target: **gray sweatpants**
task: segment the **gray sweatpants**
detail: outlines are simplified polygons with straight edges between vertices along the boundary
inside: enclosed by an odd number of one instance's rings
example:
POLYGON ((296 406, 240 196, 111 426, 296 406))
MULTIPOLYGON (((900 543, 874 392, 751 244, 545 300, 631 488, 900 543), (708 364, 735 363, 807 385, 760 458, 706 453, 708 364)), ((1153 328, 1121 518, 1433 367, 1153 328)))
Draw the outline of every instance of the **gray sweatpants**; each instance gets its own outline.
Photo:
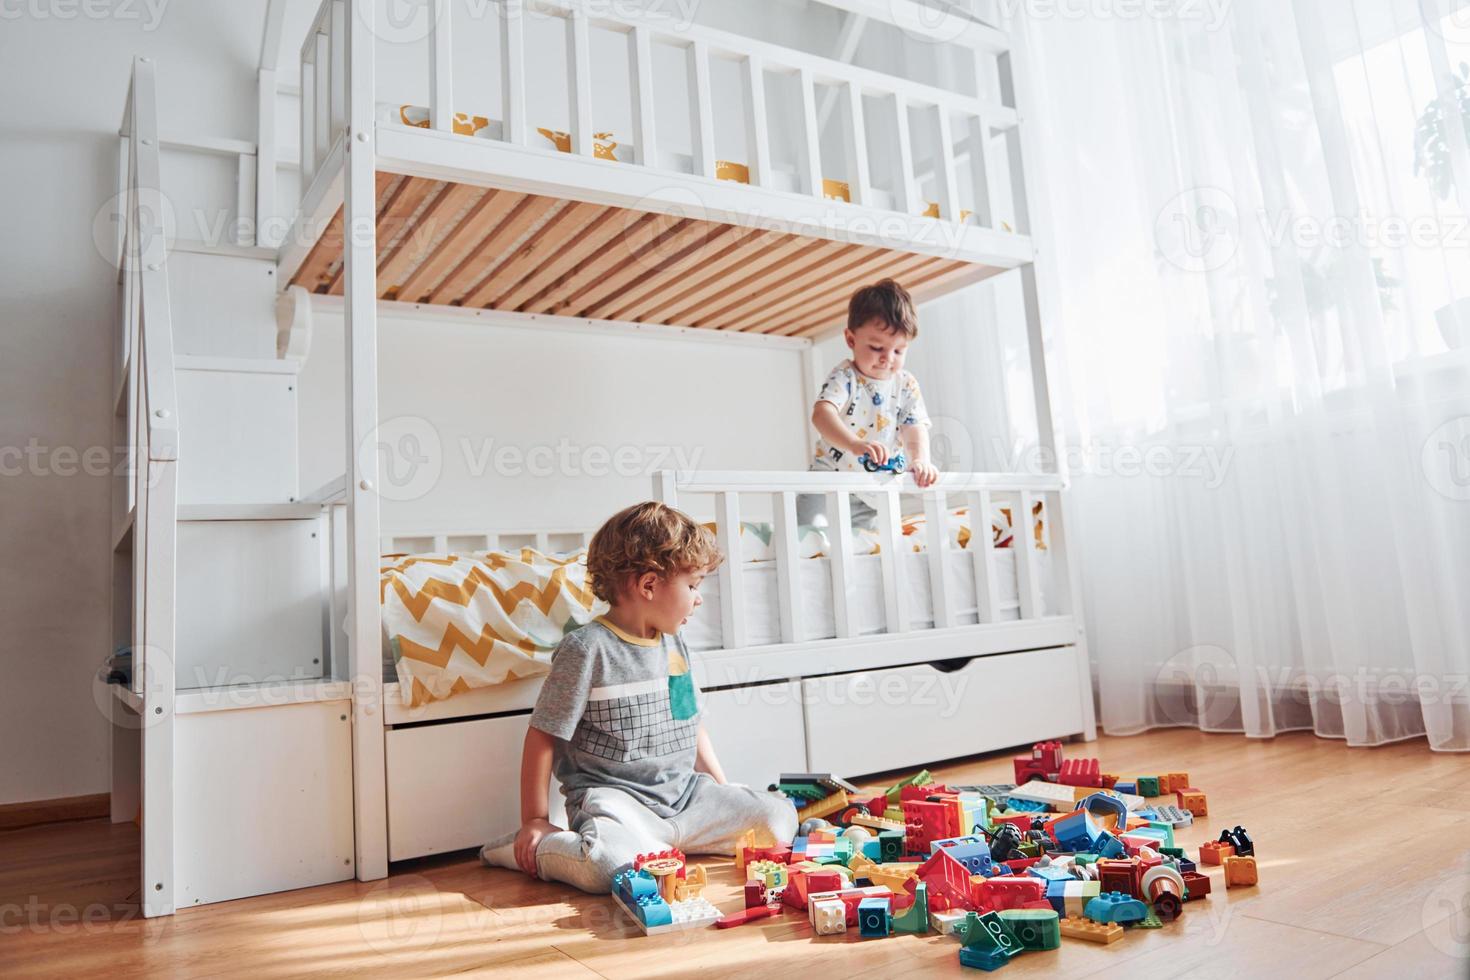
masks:
POLYGON ((537 848, 536 859, 539 878, 564 882, 589 893, 609 893, 614 874, 631 864, 637 855, 674 847, 688 855, 703 854, 732 855, 738 838, 748 829, 759 828, 783 843, 791 842, 797 829, 796 810, 785 797, 741 785, 719 784, 705 773, 699 773, 686 809, 669 818, 660 817, 632 795, 620 789, 605 787, 588 789, 575 806, 567 805, 568 829, 543 838, 537 848))

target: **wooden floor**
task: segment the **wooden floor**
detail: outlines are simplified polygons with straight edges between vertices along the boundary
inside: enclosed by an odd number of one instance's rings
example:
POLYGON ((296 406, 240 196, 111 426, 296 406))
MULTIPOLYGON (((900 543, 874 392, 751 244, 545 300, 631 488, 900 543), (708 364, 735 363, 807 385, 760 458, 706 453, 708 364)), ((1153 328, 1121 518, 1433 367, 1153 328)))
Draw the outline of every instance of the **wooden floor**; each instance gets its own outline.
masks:
MULTIPOLYGON (((132 826, 93 821, 0 833, 0 976, 153 977, 356 975, 407 977, 491 973, 516 977, 751 977, 881 977, 959 973, 956 940, 931 934, 864 941, 852 936, 814 939, 802 918, 792 916, 746 927, 645 938, 613 911, 609 898, 580 895, 506 871, 482 869, 469 852, 400 866, 382 883, 351 882, 189 910, 170 918, 143 921, 135 912, 137 834, 132 826)), ((1244 824, 1256 841, 1262 883, 1258 888, 1227 891, 1213 868, 1214 892, 1205 903, 1190 903, 1180 920, 1154 932, 1134 929, 1109 948, 1065 939, 1060 951, 1024 953, 1004 969, 1005 976, 1230 977, 1468 977, 1470 970, 1470 766, 1464 756, 1432 755, 1420 741, 1363 751, 1302 734, 1261 741, 1175 729, 1132 738, 1103 738, 1095 746, 1106 770, 1126 775, 1185 770, 1208 795, 1212 816, 1182 835, 1190 852, 1224 826, 1244 824)), ((1007 782, 1009 759, 999 754, 934 769, 936 777, 957 782, 1007 782)), ((742 905, 730 861, 713 860, 707 897, 731 911, 742 905)))

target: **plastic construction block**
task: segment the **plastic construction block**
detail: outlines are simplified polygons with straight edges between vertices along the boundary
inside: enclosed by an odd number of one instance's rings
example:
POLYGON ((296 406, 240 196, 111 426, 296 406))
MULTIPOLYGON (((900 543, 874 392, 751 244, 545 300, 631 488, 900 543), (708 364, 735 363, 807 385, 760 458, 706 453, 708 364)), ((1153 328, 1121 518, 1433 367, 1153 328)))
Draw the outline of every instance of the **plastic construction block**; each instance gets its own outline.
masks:
POLYGON ((1233 844, 1217 841, 1204 842, 1200 847, 1200 863, 1207 865, 1222 865, 1225 859, 1236 854, 1233 844))
POLYGON ((1254 843, 1243 827, 1238 825, 1229 831, 1222 831, 1219 839, 1221 843, 1227 841, 1233 845, 1235 853, 1240 856, 1254 856, 1254 843))
POLYGON ((1223 864, 1225 875, 1226 888, 1253 886, 1258 884, 1258 871, 1255 856, 1241 856, 1237 855, 1225 858, 1223 864))
POLYGON ((1127 850, 1120 840, 1107 832, 1102 832, 1094 842, 1092 851, 1099 859, 1120 858, 1127 854, 1127 850))
POLYGON ((1104 830, 1117 830, 1126 829, 1129 816, 1128 806, 1124 801, 1113 795, 1099 792, 1088 795, 1078 802, 1077 809, 1090 813, 1104 830))
POLYGON ((1100 765, 1098 759, 1067 759, 1062 762, 1057 778, 1058 783, 1065 785, 1097 788, 1101 788, 1100 765))
POLYGON ((913 895, 915 901, 908 907, 892 915, 891 926, 893 931, 919 934, 926 933, 929 927, 929 913, 927 897, 927 886, 921 882, 916 885, 913 895))
POLYGON ((1079 809, 1051 820, 1046 828, 1061 850, 1073 852, 1091 850, 1094 842, 1102 830, 1089 810, 1079 809))
POLYGON ((931 774, 926 770, 922 770, 891 786, 884 794, 889 802, 898 803, 901 799, 901 795, 904 788, 931 785, 933 781, 931 774))
POLYGON ((913 892, 919 880, 927 885, 929 903, 936 908, 955 908, 970 909, 976 906, 972 893, 970 872, 963 865, 952 857, 947 850, 939 849, 915 871, 917 881, 912 881, 905 885, 906 890, 913 892))
POLYGON ((998 950, 1008 957, 1015 955, 1023 950, 1022 944, 997 912, 976 913, 972 911, 956 932, 964 946, 972 948, 998 950))
POLYGON ((1057 741, 1035 743, 1029 756, 1018 756, 1013 758, 1013 771, 1016 784, 1022 785, 1031 780, 1038 779, 1054 781, 1063 764, 1063 752, 1061 743, 1057 741))
POLYGON ((1114 923, 1098 923, 1086 918, 1068 916, 1059 920, 1059 932, 1062 937, 1079 939, 1104 945, 1119 941, 1123 936, 1124 928, 1114 923))
POLYGON ((886 898, 871 897, 862 899, 858 906, 857 916, 860 935, 866 938, 884 937, 890 934, 892 927, 891 904, 886 898))
POLYGON ((997 949, 990 949, 963 947, 959 950, 958 958, 962 966, 975 968, 990 972, 1000 968, 1009 962, 1009 956, 997 949))
POLYGON ((1137 923, 1138 928, 1150 929, 1161 928, 1164 922, 1158 914, 1156 908, 1150 908, 1147 913, 1144 919, 1137 923))
POLYGON ((667 904, 656 894, 643 896, 633 905, 626 903, 619 889, 615 887, 612 893, 613 900, 639 927, 645 934, 652 935, 679 930, 707 926, 720 920, 724 915, 714 906, 702 897, 667 904))
POLYGON ((1065 917, 1083 918, 1086 903, 1101 894, 1100 882, 1093 880, 1087 881, 1079 880, 1051 882, 1047 887, 1047 897, 1054 910, 1065 917))
POLYGON ((1207 801, 1206 794, 1197 789, 1187 787, 1175 791, 1179 807, 1187 811, 1194 817, 1204 817, 1208 815, 1207 801))
POLYGON ((1125 893, 1115 891, 1103 894, 1087 903, 1084 911, 1086 916, 1096 922, 1111 923, 1141 922, 1148 914, 1148 908, 1143 902, 1125 893))
POLYGON ((1190 778, 1187 772, 1168 773, 1165 779, 1168 783, 1170 791, 1177 791, 1190 786, 1190 778))
POLYGON ((944 935, 954 935, 961 928, 970 913, 964 910, 956 909, 946 909, 944 910, 932 910, 929 915, 929 925, 937 932, 944 935))
POLYGON ((1209 894, 1211 889, 1211 879, 1206 875, 1193 870, 1181 872, 1186 888, 1184 900, 1189 901, 1201 898, 1209 894))
POLYGON ((1167 804, 1156 807, 1156 816, 1159 821, 1167 823, 1174 828, 1179 829, 1192 825, 1195 815, 1187 809, 1177 806, 1167 804))
POLYGON ((1137 794, 1138 792, 1136 781, 1117 781, 1112 788, 1118 793, 1137 794))
POLYGON ((1046 950, 1055 949, 1060 946, 1059 917, 1055 910, 1025 909, 1002 910, 999 915, 1026 950, 1046 950))
POLYGON ((813 900, 809 905, 809 917, 815 933, 819 935, 831 935, 846 933, 846 907, 842 900, 837 898, 813 900))
POLYGON ((878 836, 879 853, 880 863, 896 862, 902 859, 904 845, 904 832, 897 830, 881 830, 878 836))
POLYGON ((1137 778, 1137 795, 1150 798, 1161 796, 1159 776, 1142 776, 1137 778))
POLYGON ((996 877, 985 879, 975 884, 972 889, 972 900, 977 907, 995 910, 1020 908, 1046 898, 1046 885, 1041 879, 1029 876, 996 877))

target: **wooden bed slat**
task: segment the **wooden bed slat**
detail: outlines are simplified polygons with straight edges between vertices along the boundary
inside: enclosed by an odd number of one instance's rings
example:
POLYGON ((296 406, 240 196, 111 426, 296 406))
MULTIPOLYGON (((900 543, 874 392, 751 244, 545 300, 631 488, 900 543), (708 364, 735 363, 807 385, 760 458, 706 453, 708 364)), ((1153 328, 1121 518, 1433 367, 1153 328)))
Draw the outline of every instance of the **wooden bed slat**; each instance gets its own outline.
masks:
POLYGON ((926 258, 912 255, 896 257, 882 250, 866 249, 850 256, 844 255, 842 261, 820 269, 810 282, 799 280, 778 290, 773 290, 748 305, 722 328, 740 331, 755 329, 768 332, 779 324, 784 313, 811 304, 814 295, 827 295, 847 293, 889 274, 898 275, 912 260, 926 258))
POLYGON ((739 271, 747 274, 733 282, 722 280, 711 284, 711 289, 701 290, 698 302, 686 303, 666 315, 662 314, 657 319, 666 323, 673 321, 696 324, 716 311, 725 307, 744 293, 758 296, 760 284, 784 268, 789 261, 804 252, 834 253, 842 246, 838 242, 815 243, 793 235, 785 235, 778 243, 739 271))
POLYGON ((556 199, 531 195, 523 197, 514 210, 484 239, 474 253, 466 257, 440 287, 435 290, 429 301, 434 303, 472 306, 484 301, 480 298, 478 286, 499 266, 511 247, 554 208, 560 207, 564 203, 556 199))
MULTIPOLYGON (((489 302, 519 284, 541 263, 554 256, 605 211, 602 206, 581 202, 569 202, 567 206, 554 214, 480 283, 474 287, 474 292, 490 298, 489 302)), ((461 305, 474 305, 463 301, 461 305)))
MULTIPOLYGON (((892 277, 907 288, 915 274, 936 263, 942 266, 947 260, 913 254, 898 256, 880 252, 824 278, 823 287, 805 294, 797 293, 784 298, 774 297, 768 309, 754 323, 766 322, 764 333, 785 333, 792 324, 808 324, 812 317, 833 308, 844 312, 852 293, 857 289, 886 277, 892 277)), ((755 324, 747 323, 738 329, 749 329, 755 324)))
POLYGON ((707 261, 711 253, 733 238, 738 230, 733 226, 701 221, 691 221, 656 246, 658 262, 645 266, 646 259, 633 263, 618 276, 612 277, 586 293, 573 306, 593 301, 584 307, 581 316, 599 318, 606 317, 616 306, 624 301, 630 287, 653 283, 667 287, 675 283, 681 275, 707 261))
POLYGON ((700 288, 723 279, 732 265, 743 262, 746 256, 752 255, 778 241, 779 233, 758 229, 743 229, 745 234, 708 257, 708 261, 696 272, 681 277, 678 287, 685 287, 679 292, 675 292, 663 281, 651 281, 634 287, 621 297, 622 305, 613 309, 610 319, 626 321, 641 321, 661 308, 670 308, 687 297, 694 296, 700 288))
POLYGON ((526 200, 525 196, 513 192, 491 190, 486 192, 427 259, 416 267, 397 290, 395 299, 407 302, 425 301, 432 290, 436 292, 444 288, 441 283, 451 283, 465 263, 476 260, 481 245, 513 210, 526 200))
POLYGON ((432 199, 425 210, 406 228, 395 249, 380 266, 378 272, 378 293, 381 298, 393 298, 415 268, 430 258, 435 243, 453 226, 466 206, 485 193, 483 189, 463 184, 448 184, 432 199))
MULTIPOLYGON (((410 176, 377 172, 378 296, 401 301, 814 338, 841 326, 852 289, 884 277, 896 278, 912 291, 932 296, 1002 271, 938 256, 843 242, 776 230, 410 176)), ((340 207, 291 280, 314 292, 340 292, 344 227, 340 207)))

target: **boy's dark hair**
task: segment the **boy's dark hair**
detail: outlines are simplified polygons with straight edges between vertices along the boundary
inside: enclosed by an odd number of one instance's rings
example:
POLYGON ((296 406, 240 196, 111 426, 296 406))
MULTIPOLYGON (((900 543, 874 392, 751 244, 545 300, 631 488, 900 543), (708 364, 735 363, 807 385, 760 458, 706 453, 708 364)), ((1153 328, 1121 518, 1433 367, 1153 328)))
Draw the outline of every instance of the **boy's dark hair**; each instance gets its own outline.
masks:
POLYGON ((912 340, 918 336, 917 319, 912 299, 909 293, 892 278, 858 289, 852 296, 849 303, 847 329, 854 331, 875 318, 880 320, 889 331, 902 333, 912 340))
POLYGON ((597 597, 608 602, 614 602, 629 576, 640 576, 649 570, 663 577, 690 571, 709 571, 720 564, 723 558, 709 529, 697 523, 681 511, 656 501, 649 501, 624 509, 606 521, 593 536, 587 552, 588 585, 597 597))

